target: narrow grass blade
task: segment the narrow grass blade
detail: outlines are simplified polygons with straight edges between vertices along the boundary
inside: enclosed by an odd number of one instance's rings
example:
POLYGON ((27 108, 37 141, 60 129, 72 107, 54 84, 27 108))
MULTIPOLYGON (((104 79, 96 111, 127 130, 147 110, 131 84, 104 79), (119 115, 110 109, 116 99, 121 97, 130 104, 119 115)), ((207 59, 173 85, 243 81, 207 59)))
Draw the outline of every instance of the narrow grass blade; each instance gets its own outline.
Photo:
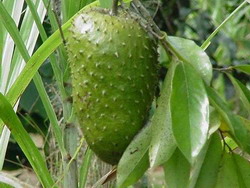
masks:
MULTIPOLYGON (((2 32, 4 38, 3 43, 3 56, 1 80, 0 90, 2 93, 6 93, 7 86, 8 82, 7 83, 10 70, 14 47, 14 42, 11 37, 7 32, 8 31, 4 28, 4 24, 2 23, 1 22, 2 27, 3 33, 2 32)), ((18 25, 21 15, 23 5, 24 1, 22 0, 18 1, 5 1, 4 0, 3 5, 6 6, 6 11, 10 13, 12 16, 15 24, 18 25)))
MULTIPOLYGON (((52 125, 55 136, 59 145, 61 151, 65 154, 64 150, 62 133, 59 125, 57 119, 56 115, 54 111, 51 103, 44 87, 43 84, 41 77, 37 73, 34 77, 34 81, 38 90, 40 96, 43 103, 48 116, 52 125)), ((25 45, 18 31, 18 29, 13 21, 9 15, 6 11, 1 2, 0 3, 0 18, 2 18, 7 21, 3 21, 4 24, 7 30, 8 30, 12 37, 15 42, 16 46, 19 50, 19 51, 26 62, 30 59, 30 57, 25 45)))
POLYGON ((44 187, 52 187, 53 183, 53 180, 49 173, 49 172, 46 166, 45 161, 38 149, 36 147, 34 143, 31 139, 29 135, 25 130, 22 125, 22 124, 13 110, 11 105, 4 96, 0 93, 0 117, 12 132, 13 136, 19 145, 22 149, 29 161, 37 175, 40 181, 44 187))
POLYGON ((201 48, 205 50, 209 45, 210 45, 211 41, 214 37, 219 31, 221 28, 222 27, 236 14, 242 7, 244 7, 245 4, 246 6, 247 1, 245 1, 239 5, 224 21, 216 28, 213 32, 206 40, 202 45, 201 48))
MULTIPOLYGON (((3 45, 2 44, 3 49, 2 54, 3 61, 1 63, 0 68, 1 66, 0 81, 0 92, 2 93, 6 93, 7 81, 9 80, 7 80, 10 70, 11 61, 13 53, 14 47, 14 43, 11 37, 10 36, 2 23, 0 23, 2 29, 1 33, 3 45)), ((23 4, 24 2, 23 0, 17 1, 10 1, 4 0, 3 3, 7 10, 12 16, 14 21, 18 25, 21 16, 23 4)), ((10 134, 10 132, 8 128, 0 125, 0 169, 2 169, 7 148, 9 140, 10 134)))
POLYGON ((88 148, 84 156, 82 164, 81 163, 79 178, 80 176, 79 181, 79 188, 85 188, 86 182, 87 182, 88 172, 91 162, 92 157, 93 155, 93 151, 92 153, 91 149, 88 148))
MULTIPOLYGON (((8 92, 6 96, 11 104, 14 106, 20 96, 24 91, 41 65, 54 51, 62 42, 60 34, 58 30, 46 40, 46 41, 32 56, 27 63, 22 72, 8 92)), ((68 29, 70 26, 71 20, 75 17, 73 17, 62 26, 62 30, 63 30, 65 36, 69 35, 68 34, 68 29)), ((96 1, 84 7, 83 9, 85 9, 96 6, 99 6, 99 3, 100 2, 96 1)), ((130 0, 126 0, 125 3, 130 2, 130 0)), ((0 127, 2 124, 2 122, 0 122, 0 127)))

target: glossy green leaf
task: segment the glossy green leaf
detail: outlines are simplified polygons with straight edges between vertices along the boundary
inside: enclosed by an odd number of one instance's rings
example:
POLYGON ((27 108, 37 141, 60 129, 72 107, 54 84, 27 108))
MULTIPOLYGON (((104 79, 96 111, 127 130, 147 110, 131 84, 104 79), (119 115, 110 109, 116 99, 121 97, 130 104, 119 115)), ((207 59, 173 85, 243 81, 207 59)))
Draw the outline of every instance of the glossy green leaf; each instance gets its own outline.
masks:
POLYGON ((249 179, 250 173, 250 162, 238 155, 233 153, 234 154, 228 153, 224 153, 223 159, 222 161, 220 170, 218 176, 217 182, 215 187, 218 188, 224 187, 235 188, 240 188, 242 187, 246 188, 250 187, 250 177, 249 179))
POLYGON ((215 188, 222 188, 226 187, 231 188, 237 188, 244 187, 241 181, 239 181, 238 176, 237 170, 231 154, 227 153, 224 153, 223 156, 222 161, 220 165, 221 165, 221 167, 218 174, 218 177, 215 188))
POLYGON ((212 135, 211 140, 209 144, 209 147, 207 151, 206 156, 203 163, 199 176, 196 183, 196 188, 211 188, 215 186, 217 179, 218 173, 223 152, 221 140, 218 134, 216 134, 216 133, 212 135))
POLYGON ((223 100, 212 88, 208 87, 206 87, 207 92, 211 103, 217 110, 226 123, 228 124, 232 135, 236 141, 245 151, 250 152, 250 145, 249 141, 250 139, 250 135, 248 130, 237 116, 234 114, 232 112, 227 105, 223 100))
POLYGON ((179 149, 176 149, 176 150, 172 156, 164 165, 164 169, 165 177, 166 187, 173 188, 186 188, 188 184, 190 173, 190 164, 187 160, 183 155, 179 149))
POLYGON ((210 107, 209 123, 209 137, 215 132, 218 130, 221 124, 221 120, 218 112, 212 107, 210 107))
POLYGON ((119 162, 117 169, 117 187, 120 188, 125 188, 135 183, 145 172, 148 169, 149 165, 148 149, 149 147, 152 135, 152 133, 151 135, 152 129, 150 125, 144 127, 140 132, 134 139, 127 148, 119 162))
POLYGON ((242 102, 242 103, 250 115, 250 90, 243 84, 238 80, 231 75, 229 74, 227 74, 227 75, 231 81, 234 86, 235 89, 239 97, 242 102))
POLYGON ((44 187, 52 187, 53 183, 53 180, 46 166, 45 160, 44 159, 32 140, 31 139, 29 135, 23 127, 20 121, 12 108, 11 104, 10 104, 4 96, 0 93, 0 117, 7 126, 10 129, 13 136, 21 148, 36 173, 37 176, 44 187))
POLYGON ((243 181, 245 185, 246 188, 250 187, 250 162, 246 159, 236 154, 232 154, 233 159, 235 164, 237 168, 237 172, 239 181, 243 181))
POLYGON ((244 64, 246 65, 241 65, 233 66, 232 68, 236 69, 237 70, 238 70, 250 75, 250 65, 244 64))
POLYGON ((212 78, 212 66, 208 56, 207 55, 202 48, 195 44, 194 41, 182 38, 176 37, 174 37, 170 36, 172 37, 167 37, 168 42, 175 48, 181 56, 180 59, 181 61, 186 62, 192 65, 193 67, 201 76, 206 82, 208 84, 209 84, 212 78))
POLYGON ((209 124, 209 104, 208 99, 204 85, 202 80, 200 76, 192 66, 184 63, 180 63, 176 68, 173 80, 173 87, 170 101, 171 107, 172 127, 175 138, 178 146, 190 163, 194 164, 193 163, 207 140, 209 124))
POLYGON ((210 142, 210 140, 208 140, 200 152, 191 168, 190 173, 190 175, 188 185, 187 187, 190 188, 194 188, 199 175, 201 169, 205 158, 207 153, 210 142))
POLYGON ((155 166, 160 165, 164 163, 170 158, 174 151, 176 147, 176 145, 173 134, 171 125, 170 102, 170 96, 172 89, 172 83, 173 75, 175 70, 176 64, 177 63, 173 62, 170 67, 168 71, 168 73, 163 84, 161 94, 157 102, 158 106, 151 121, 152 127, 152 139, 149 150, 150 162, 150 166, 155 166))

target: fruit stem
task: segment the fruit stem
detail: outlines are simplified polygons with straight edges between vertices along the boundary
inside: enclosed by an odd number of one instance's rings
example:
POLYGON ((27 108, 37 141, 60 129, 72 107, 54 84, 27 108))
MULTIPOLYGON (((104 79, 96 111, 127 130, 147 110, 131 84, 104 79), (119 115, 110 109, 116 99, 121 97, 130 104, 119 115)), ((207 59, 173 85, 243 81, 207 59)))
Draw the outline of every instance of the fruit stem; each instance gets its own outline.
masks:
POLYGON ((113 2, 111 14, 115 16, 118 14, 118 1, 120 0, 113 0, 113 2))
POLYGON ((151 33, 157 38, 164 48, 167 53, 170 52, 174 55, 180 60, 182 61, 186 61, 185 59, 175 48, 168 40, 167 35, 167 33, 162 32, 154 21, 150 14, 140 1, 141 0, 133 0, 132 2, 132 6, 133 6, 135 10, 137 10, 148 23, 149 23, 147 28, 148 28, 151 33))

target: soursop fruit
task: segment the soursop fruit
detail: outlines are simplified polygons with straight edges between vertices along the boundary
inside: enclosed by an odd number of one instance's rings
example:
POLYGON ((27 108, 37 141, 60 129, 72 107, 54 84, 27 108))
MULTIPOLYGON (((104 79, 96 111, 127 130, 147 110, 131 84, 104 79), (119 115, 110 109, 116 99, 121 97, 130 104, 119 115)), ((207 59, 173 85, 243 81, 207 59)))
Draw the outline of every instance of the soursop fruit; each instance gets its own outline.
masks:
POLYGON ((67 49, 72 75, 73 97, 74 105, 81 128, 88 144, 93 151, 104 161, 111 164, 117 164, 124 151, 133 138, 144 125, 147 120, 149 114, 149 110, 154 97, 155 89, 158 81, 157 78, 157 42, 142 28, 133 14, 122 10, 119 11, 117 16, 111 15, 109 10, 100 8, 92 8, 92 9, 81 11, 73 21, 67 41, 67 49))

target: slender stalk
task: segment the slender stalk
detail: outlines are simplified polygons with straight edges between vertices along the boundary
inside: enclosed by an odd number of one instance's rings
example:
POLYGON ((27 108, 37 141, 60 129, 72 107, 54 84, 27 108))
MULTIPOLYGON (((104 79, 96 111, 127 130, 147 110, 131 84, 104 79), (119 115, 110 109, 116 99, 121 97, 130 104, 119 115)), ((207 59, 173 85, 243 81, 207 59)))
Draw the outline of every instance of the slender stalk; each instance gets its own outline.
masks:
POLYGON ((85 188, 86 182, 87 184, 87 179, 89 168, 91 164, 91 160, 93 155, 93 153, 88 147, 84 156, 83 161, 80 168, 80 175, 81 179, 79 179, 79 188, 85 188))
POLYGON ((167 33, 162 32, 154 21, 150 14, 147 10, 142 4, 139 0, 133 0, 132 2, 132 6, 141 14, 148 24, 149 25, 142 25, 145 29, 152 33, 161 43, 166 51, 167 52, 169 51, 174 55, 180 60, 182 61, 186 61, 185 59, 175 48, 168 40, 167 35, 167 33))
MULTIPOLYGON (((132 6, 142 15, 148 24, 145 28, 146 29, 147 29, 157 38, 158 38, 161 43, 166 51, 168 52, 169 51, 179 59, 179 60, 184 61, 185 61, 185 59, 176 49, 168 40, 167 34, 162 32, 152 18, 147 10, 142 4, 139 0, 133 0, 132 2, 132 6)), ((200 47, 204 49, 208 47, 211 40, 218 32, 223 25, 234 15, 248 2, 246 1, 245 1, 235 9, 220 25, 208 38, 202 45, 202 46, 200 47)))
POLYGON ((115 16, 118 14, 118 4, 119 0, 113 0, 112 9, 112 10, 111 14, 115 16))
POLYGON ((65 173, 64 182, 64 187, 77 188, 78 186, 78 174, 77 161, 73 156, 77 148, 78 138, 78 131, 75 125, 70 123, 71 124, 67 124, 64 130, 65 135, 64 133, 65 148, 68 153, 68 155, 66 159, 64 159, 64 175, 65 173), (68 169, 67 167, 68 165, 68 169))
POLYGON ((231 18, 232 17, 248 2, 246 1, 245 1, 239 5, 224 21, 216 28, 213 32, 206 40, 202 45, 201 48, 205 50, 209 45, 211 40, 212 40, 212 39, 218 32, 221 28, 223 26, 228 22, 231 18))

